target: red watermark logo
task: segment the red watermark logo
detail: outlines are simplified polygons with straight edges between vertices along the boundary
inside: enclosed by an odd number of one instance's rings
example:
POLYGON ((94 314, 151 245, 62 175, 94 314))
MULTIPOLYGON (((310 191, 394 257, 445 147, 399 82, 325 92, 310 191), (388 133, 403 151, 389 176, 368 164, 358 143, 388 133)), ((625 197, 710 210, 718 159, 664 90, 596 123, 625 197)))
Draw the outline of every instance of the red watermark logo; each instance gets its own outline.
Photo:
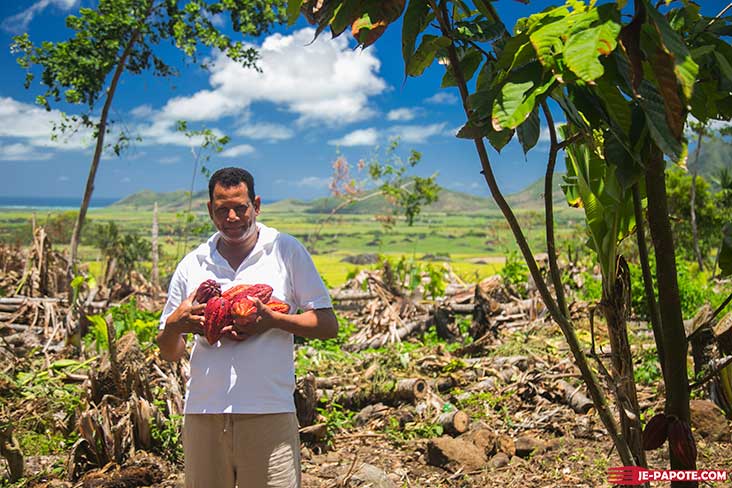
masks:
POLYGON ((608 467, 608 481, 613 484, 630 485, 640 485, 648 482, 659 481, 667 482, 672 481, 728 481, 728 473, 723 470, 657 470, 647 469, 635 466, 608 467))

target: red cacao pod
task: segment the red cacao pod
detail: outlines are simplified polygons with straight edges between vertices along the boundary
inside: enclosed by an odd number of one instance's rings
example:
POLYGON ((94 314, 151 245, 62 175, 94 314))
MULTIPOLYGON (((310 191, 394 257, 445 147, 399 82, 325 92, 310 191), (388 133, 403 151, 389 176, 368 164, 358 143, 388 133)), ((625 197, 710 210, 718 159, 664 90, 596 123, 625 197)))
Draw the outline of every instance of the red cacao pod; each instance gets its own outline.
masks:
POLYGON ((233 304, 242 299, 248 299, 248 297, 254 297, 259 299, 263 303, 268 303, 271 297, 273 290, 271 286, 264 284, 254 284, 230 298, 233 304))
POLYGON ((697 449, 690 425, 686 422, 675 417, 669 417, 668 428, 668 439, 671 451, 673 455, 681 464, 683 469, 695 469, 697 454, 697 449))
POLYGON ((221 286, 214 280, 210 279, 201 283, 197 289, 195 297, 195 301, 201 304, 206 303, 212 298, 221 296, 221 286))
POLYGON ((668 419, 665 414, 661 413, 656 415, 650 419, 643 430, 642 436, 643 448, 645 450, 655 450, 662 446, 666 441, 668 433, 668 419))
POLYGON ((222 336, 222 329, 231 323, 231 305, 230 301, 222 297, 213 297, 207 303, 204 312, 204 330, 207 341, 212 345, 216 343, 222 336))
POLYGON ((227 290, 222 293, 222 297, 229 299, 231 299, 235 296, 240 294, 244 292, 252 286, 248 284, 239 284, 227 290))

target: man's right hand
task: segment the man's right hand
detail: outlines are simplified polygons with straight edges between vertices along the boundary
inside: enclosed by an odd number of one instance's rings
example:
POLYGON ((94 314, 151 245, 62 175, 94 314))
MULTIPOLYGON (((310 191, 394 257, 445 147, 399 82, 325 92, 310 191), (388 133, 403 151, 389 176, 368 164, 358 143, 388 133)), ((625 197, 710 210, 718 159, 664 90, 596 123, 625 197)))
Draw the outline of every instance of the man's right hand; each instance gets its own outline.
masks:
POLYGON ((204 317, 203 313, 205 308, 205 304, 198 304, 194 305, 194 299, 196 291, 189 295, 167 319, 165 329, 178 334, 183 334, 192 333, 202 335, 204 334, 204 317))

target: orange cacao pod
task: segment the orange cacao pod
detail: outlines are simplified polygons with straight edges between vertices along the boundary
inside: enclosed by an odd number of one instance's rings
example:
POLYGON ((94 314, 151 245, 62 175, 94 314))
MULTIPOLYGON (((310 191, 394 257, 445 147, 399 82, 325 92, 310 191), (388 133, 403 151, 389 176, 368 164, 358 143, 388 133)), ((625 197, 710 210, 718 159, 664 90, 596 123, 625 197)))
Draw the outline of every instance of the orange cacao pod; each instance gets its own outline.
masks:
POLYGON ((665 414, 661 413, 656 415, 650 419, 643 430, 642 436, 643 448, 645 450, 653 450, 662 446, 667 439, 668 431, 668 419, 665 414))

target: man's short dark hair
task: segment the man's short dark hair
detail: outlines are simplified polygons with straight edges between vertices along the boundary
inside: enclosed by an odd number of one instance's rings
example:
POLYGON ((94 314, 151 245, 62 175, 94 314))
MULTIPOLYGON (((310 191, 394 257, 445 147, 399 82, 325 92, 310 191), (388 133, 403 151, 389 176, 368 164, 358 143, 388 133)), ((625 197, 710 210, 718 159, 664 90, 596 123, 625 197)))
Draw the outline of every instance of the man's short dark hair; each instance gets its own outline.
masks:
POLYGON ((213 192, 216 184, 218 184, 225 188, 229 188, 240 185, 242 182, 246 184, 249 196, 253 203, 255 197, 254 180, 252 175, 247 171, 241 168, 235 167, 228 167, 217 170, 211 177, 208 184, 209 196, 211 202, 213 199, 213 192))

